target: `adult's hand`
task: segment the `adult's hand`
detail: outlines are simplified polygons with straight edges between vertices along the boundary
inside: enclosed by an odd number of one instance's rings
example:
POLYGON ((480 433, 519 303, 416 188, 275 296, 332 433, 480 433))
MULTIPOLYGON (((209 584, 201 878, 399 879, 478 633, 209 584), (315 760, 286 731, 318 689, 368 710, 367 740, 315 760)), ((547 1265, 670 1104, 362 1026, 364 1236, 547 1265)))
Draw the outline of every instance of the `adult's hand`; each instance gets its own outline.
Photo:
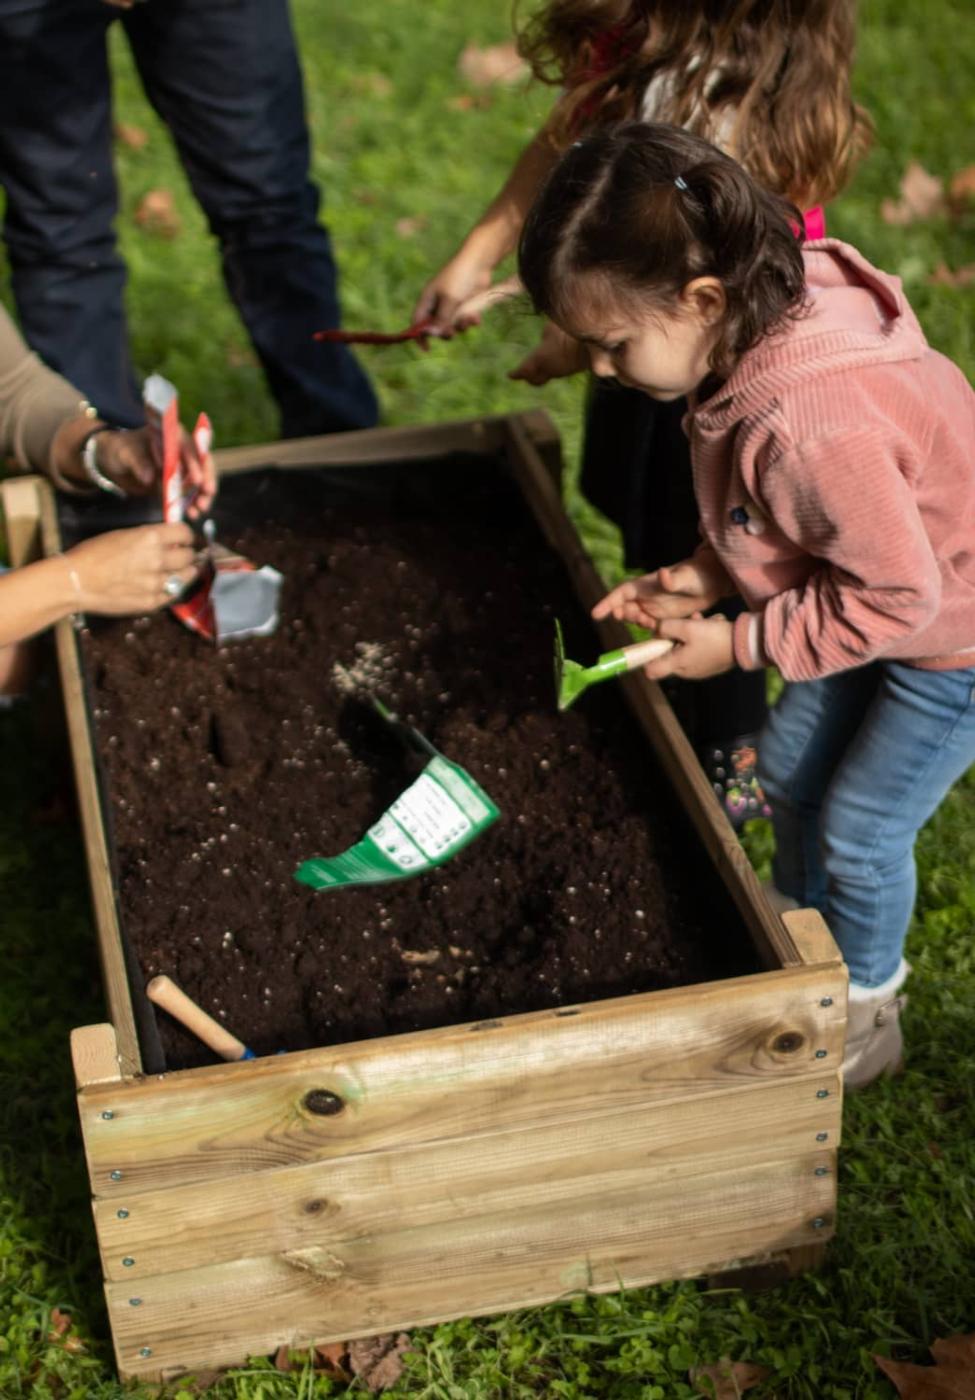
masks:
POLYGON ((200 572, 195 561, 192 532, 185 523, 147 525, 105 533, 77 545, 64 556, 77 597, 79 610, 116 616, 150 612, 173 602, 173 597, 166 587, 168 581, 178 579, 185 588, 200 572))

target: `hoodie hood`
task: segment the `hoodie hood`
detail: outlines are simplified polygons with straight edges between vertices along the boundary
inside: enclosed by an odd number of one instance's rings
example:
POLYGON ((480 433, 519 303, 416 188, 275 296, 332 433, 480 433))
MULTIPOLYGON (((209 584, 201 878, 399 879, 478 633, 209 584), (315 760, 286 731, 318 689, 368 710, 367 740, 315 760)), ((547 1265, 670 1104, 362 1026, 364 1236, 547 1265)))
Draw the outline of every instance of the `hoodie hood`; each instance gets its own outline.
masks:
POLYGON ((867 365, 919 359, 928 348, 924 334, 904 295, 900 279, 874 268, 855 248, 834 238, 806 244, 803 254, 806 270, 807 311, 746 352, 728 380, 691 413, 695 429, 719 430, 772 402, 791 384, 867 365))

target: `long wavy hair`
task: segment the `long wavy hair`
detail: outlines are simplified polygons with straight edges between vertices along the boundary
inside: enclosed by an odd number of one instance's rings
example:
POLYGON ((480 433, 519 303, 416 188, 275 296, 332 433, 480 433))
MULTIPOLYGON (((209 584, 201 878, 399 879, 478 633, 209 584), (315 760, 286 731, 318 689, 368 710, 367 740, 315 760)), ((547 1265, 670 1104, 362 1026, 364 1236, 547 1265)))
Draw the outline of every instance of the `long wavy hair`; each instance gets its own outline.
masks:
POLYGON ((853 101, 850 78, 855 46, 856 0, 550 0, 518 27, 519 49, 538 80, 565 88, 551 132, 560 147, 591 130, 641 118, 644 93, 656 78, 662 99, 648 119, 680 126, 721 144, 765 186, 804 207, 831 200, 843 188, 873 135, 868 114, 853 101))

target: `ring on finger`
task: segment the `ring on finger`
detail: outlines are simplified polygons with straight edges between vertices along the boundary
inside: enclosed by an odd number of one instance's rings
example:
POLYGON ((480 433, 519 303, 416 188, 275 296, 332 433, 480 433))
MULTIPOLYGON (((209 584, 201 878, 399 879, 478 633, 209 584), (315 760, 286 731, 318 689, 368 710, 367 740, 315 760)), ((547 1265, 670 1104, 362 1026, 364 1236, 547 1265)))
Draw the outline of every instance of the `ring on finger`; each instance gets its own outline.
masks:
POLYGON ((163 590, 167 596, 173 599, 177 598, 183 591, 186 586, 179 574, 172 574, 163 582, 163 590))

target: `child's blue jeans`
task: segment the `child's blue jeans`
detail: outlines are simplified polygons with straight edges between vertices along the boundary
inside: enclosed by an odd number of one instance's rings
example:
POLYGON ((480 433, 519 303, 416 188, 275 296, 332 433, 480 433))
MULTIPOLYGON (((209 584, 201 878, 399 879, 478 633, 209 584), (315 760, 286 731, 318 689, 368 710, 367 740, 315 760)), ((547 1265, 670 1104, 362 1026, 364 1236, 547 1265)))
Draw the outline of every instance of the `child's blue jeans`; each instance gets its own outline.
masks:
POLYGON ((880 986, 897 971, 916 893, 915 837, 949 790, 975 760, 975 667, 933 672, 886 660, 814 681, 788 684, 759 738, 759 778, 772 805, 777 850, 773 866, 775 885, 803 906, 821 910, 848 964, 852 982, 867 987, 880 986))

